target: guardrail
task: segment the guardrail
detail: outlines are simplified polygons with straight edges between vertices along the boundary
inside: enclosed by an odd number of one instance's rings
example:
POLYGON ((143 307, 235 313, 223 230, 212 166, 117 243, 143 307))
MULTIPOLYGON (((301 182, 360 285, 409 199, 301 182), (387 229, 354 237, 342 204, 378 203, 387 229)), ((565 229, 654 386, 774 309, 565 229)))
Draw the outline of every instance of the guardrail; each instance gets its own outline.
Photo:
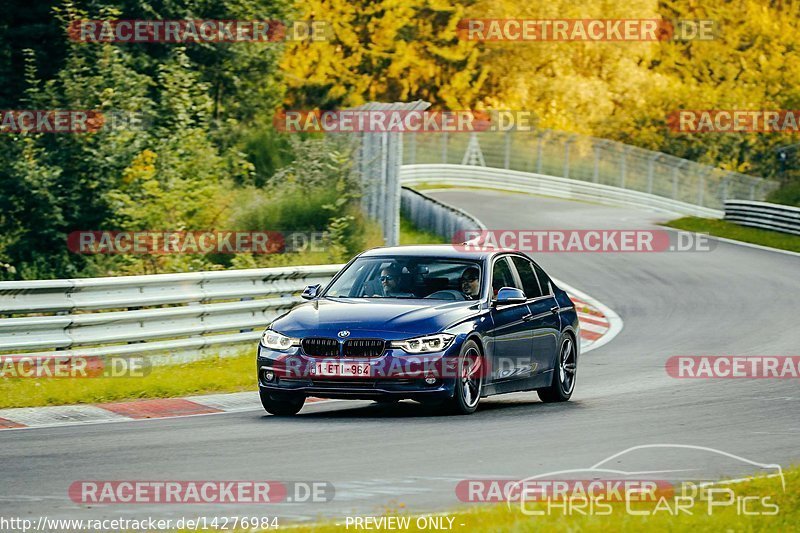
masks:
POLYGON ((486 229, 485 225, 479 220, 465 211, 446 204, 407 187, 403 187, 401 193, 401 213, 417 227, 434 233, 449 241, 459 231, 465 230, 486 229))
POLYGON ((735 200, 730 200, 725 203, 725 219, 742 225, 800 235, 800 208, 772 203, 735 200))
POLYGON ((646 193, 601 184, 520 171, 468 165, 436 164, 403 165, 400 170, 400 181, 405 186, 431 183, 470 187, 487 187, 504 190, 573 199, 596 201, 618 205, 634 205, 659 210, 678 215, 692 215, 713 218, 722 218, 724 214, 722 211, 646 193))
POLYGON ((276 268, 102 278, 0 282, 0 314, 10 318, 0 318, 0 353, 45 357, 78 355, 85 356, 154 356, 154 364, 192 360, 212 349, 216 354, 222 347, 257 342, 265 325, 276 316, 302 300, 297 295, 306 285, 327 282, 343 265, 323 265, 276 268))

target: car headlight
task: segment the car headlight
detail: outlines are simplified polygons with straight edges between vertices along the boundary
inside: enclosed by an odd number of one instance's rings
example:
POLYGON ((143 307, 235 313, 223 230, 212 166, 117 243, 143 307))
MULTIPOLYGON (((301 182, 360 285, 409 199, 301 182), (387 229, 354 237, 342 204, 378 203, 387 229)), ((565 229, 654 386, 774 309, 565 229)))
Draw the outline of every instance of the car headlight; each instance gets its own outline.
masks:
POLYGON ((394 341, 390 342, 390 347, 395 348, 399 348, 408 353, 417 354, 438 352, 445 350, 453 341, 456 335, 443 333, 430 335, 399 341, 394 341))
POLYGON ((292 347, 299 346, 300 344, 300 339, 288 337, 272 330, 267 329, 262 336, 261 341, 261 345, 272 350, 286 350, 292 347))

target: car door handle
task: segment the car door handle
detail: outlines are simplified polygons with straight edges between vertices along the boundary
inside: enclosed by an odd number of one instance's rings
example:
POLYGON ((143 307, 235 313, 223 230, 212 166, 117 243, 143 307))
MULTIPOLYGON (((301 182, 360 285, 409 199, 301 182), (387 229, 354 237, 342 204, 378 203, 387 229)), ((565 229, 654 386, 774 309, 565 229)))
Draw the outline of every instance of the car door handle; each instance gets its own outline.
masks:
MULTIPOLYGON (((530 321, 538 318, 542 318, 548 315, 547 311, 543 313, 535 314, 528 314, 523 316, 520 320, 526 321, 530 321)), ((550 308, 550 313, 554 314, 558 314, 560 308, 557 306, 553 306, 555 307, 550 308)))

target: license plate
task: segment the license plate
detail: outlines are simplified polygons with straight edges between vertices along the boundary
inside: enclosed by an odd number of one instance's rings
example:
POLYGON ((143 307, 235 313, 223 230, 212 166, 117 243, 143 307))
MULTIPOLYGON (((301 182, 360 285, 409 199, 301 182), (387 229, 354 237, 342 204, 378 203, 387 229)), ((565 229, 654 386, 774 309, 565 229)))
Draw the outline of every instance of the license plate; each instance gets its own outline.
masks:
POLYGON ((315 362, 317 376, 346 376, 369 377, 371 372, 371 367, 369 363, 323 362, 315 362))

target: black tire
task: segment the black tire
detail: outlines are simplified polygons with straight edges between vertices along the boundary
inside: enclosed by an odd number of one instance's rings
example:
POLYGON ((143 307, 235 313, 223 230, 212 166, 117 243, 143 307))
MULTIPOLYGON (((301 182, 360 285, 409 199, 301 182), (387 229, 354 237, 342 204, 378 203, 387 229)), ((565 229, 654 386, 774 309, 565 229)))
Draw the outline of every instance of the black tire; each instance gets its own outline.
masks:
POLYGON ((542 402, 548 403, 569 401, 574 390, 577 371, 577 349, 574 338, 567 333, 562 340, 554 367, 552 383, 549 387, 537 390, 538 395, 542 402))
POLYGON ((453 397, 445 404, 446 410, 452 414, 464 415, 474 413, 479 403, 484 379, 484 359, 478 344, 472 340, 468 340, 463 344, 459 358, 457 374, 453 397))
POLYGON ((260 388, 260 397, 262 405, 268 413, 278 416, 292 416, 297 414, 303 407, 305 400, 305 396, 301 395, 295 396, 288 396, 284 399, 280 400, 276 400, 271 397, 268 391, 260 388))

